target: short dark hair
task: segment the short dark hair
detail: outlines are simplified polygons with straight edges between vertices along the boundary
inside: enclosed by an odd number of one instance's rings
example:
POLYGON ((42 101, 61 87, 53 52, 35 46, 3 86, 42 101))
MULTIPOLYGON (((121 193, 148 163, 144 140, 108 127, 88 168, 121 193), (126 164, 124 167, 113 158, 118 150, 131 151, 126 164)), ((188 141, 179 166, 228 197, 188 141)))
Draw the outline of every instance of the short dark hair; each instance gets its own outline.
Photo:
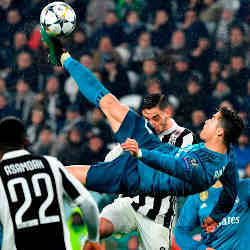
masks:
POLYGON ((169 104, 166 96, 162 94, 150 94, 146 96, 145 96, 142 103, 142 110, 146 109, 150 109, 155 107, 159 107, 160 110, 163 110, 167 108, 169 104))
POLYGON ((22 121, 16 117, 12 116, 8 116, 0 120, 0 151, 4 153, 9 151, 14 150, 20 149, 25 147, 27 141, 26 138, 26 134, 25 127, 22 121))
POLYGON ((233 29, 237 29, 241 31, 243 35, 245 34, 245 30, 243 26, 240 24, 236 22, 237 23, 232 23, 229 28, 230 33, 233 29))
POLYGON ((242 119, 236 112, 229 109, 225 107, 222 107, 217 110, 221 113, 221 124, 224 130, 224 142, 227 147, 228 145, 232 143, 233 144, 237 143, 239 137, 243 131, 245 126, 243 121, 242 119))

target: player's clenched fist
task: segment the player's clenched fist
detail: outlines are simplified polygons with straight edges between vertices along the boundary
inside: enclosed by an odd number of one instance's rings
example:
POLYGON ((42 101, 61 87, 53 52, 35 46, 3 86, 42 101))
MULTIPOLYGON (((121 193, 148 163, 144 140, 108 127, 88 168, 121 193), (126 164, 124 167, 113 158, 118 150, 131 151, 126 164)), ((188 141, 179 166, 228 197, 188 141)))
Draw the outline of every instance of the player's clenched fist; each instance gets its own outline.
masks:
POLYGON ((83 250, 101 250, 101 247, 99 243, 95 242, 93 242, 87 241, 84 247, 83 246, 83 250))
POLYGON ((138 142, 137 144, 136 140, 128 138, 127 138, 125 142, 121 144, 122 148, 126 151, 130 151, 131 155, 136 156, 134 157, 138 157, 140 149, 139 151, 139 149, 138 142))

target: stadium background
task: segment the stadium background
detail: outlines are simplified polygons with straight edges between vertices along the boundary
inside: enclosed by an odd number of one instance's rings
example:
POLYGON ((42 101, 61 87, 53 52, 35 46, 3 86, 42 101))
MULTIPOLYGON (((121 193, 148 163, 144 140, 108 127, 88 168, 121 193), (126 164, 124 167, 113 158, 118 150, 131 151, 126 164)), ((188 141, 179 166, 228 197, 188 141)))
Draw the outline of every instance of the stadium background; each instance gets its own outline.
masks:
MULTIPOLYGON (((248 0, 102 0, 64 0, 73 7, 77 15, 78 27, 74 34, 63 41, 65 46, 77 60, 93 71, 106 87, 124 103, 140 112, 140 104, 143 96, 149 93, 162 93, 168 96, 172 112, 177 122, 198 134, 202 127, 204 120, 212 114, 218 106, 225 105, 239 112, 248 128, 240 138, 236 148, 240 177, 245 178, 250 177, 250 148, 249 143, 250 101, 250 5, 248 0)), ((51 1, 45 0, 1 0, 0 8, 0 118, 10 115, 16 115, 25 121, 31 150, 36 153, 53 155, 59 158, 65 165, 74 164, 88 164, 103 160, 106 154, 113 146, 115 141, 102 113, 79 94, 76 86, 65 70, 60 67, 52 67, 47 62, 47 47, 41 41, 39 29, 39 18, 42 8, 51 1)), ((78 249, 78 240, 86 233, 82 226, 82 222, 78 210, 67 207, 68 224, 71 231, 74 250, 78 249)), ((124 237, 113 237, 106 241, 106 249, 136 249, 136 232, 124 237)), ((100 210, 116 197, 92 192, 100 210)))

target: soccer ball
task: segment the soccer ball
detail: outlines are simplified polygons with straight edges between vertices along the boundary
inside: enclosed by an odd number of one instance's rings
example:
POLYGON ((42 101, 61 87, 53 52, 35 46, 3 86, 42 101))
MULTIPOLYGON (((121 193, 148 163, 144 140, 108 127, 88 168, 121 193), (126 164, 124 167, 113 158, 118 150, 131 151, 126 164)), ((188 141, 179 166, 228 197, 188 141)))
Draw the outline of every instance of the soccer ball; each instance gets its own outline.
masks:
POLYGON ((74 30, 76 26, 76 16, 75 12, 72 7, 67 4, 64 2, 52 2, 43 8, 43 9, 40 16, 40 24, 44 30, 49 36, 54 37, 64 37, 70 35, 74 30))

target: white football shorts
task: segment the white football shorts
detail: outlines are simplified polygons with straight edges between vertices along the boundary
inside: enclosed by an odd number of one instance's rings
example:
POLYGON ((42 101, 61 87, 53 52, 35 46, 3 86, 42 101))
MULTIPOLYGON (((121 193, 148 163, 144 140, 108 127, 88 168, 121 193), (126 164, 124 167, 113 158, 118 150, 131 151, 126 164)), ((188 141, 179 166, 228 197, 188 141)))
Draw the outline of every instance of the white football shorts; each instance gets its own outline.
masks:
POLYGON ((161 225, 156 223, 152 220, 145 216, 135 211, 131 205, 131 198, 127 197, 122 198, 118 198, 112 203, 106 206, 102 211, 100 217, 104 218, 110 221, 114 225, 114 234, 125 234, 136 230, 139 235, 139 241, 140 249, 147 250, 166 250, 170 249, 170 242, 169 229, 161 225))

